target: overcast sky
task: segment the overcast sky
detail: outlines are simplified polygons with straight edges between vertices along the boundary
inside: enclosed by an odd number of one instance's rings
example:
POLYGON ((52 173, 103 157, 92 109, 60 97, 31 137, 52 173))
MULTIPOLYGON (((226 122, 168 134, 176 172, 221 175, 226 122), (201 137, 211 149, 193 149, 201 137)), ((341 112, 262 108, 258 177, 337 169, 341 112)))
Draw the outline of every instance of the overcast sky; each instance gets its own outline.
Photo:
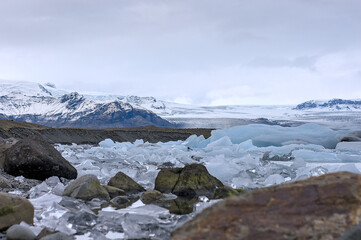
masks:
POLYGON ((127 95, 153 96, 159 99, 206 105, 243 104, 295 104, 312 99, 347 98, 361 98, 361 0, 182 0, 176 1, 164 0, 0 0, 0 80, 22 80, 42 83, 53 82, 59 88, 82 92, 87 91, 127 95))

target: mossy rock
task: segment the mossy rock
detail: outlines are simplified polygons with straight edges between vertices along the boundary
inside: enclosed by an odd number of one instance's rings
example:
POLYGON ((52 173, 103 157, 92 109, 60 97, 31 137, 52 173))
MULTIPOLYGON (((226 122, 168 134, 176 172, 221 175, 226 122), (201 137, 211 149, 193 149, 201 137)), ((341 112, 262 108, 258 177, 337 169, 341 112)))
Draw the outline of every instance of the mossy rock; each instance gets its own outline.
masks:
POLYGON ((104 199, 105 200, 109 200, 109 195, 105 188, 101 186, 99 181, 95 175, 88 174, 81 177, 75 180, 68 185, 65 189, 63 195, 88 201, 94 198, 104 199))
POLYGON ((160 192, 156 190, 151 190, 143 193, 141 197, 141 201, 145 204, 149 204, 161 199, 165 196, 160 192))
POLYGON ((205 166, 198 164, 192 164, 184 167, 181 172, 177 183, 172 191, 175 195, 185 197, 206 196, 209 198, 212 198, 217 188, 224 186, 221 181, 214 177, 215 176, 210 175, 205 166))
POLYGON ((180 197, 176 199, 168 200, 158 205, 165 208, 169 210, 169 212, 173 214, 182 215, 192 213, 194 209, 194 205, 198 202, 198 198, 194 198, 190 199, 191 198, 184 198, 180 197))
POLYGON ((172 193, 173 190, 177 182, 178 182, 179 176, 182 170, 182 168, 164 168, 166 169, 161 169, 161 170, 158 174, 155 181, 155 190, 158 190, 159 192, 166 193, 172 193))
POLYGON ((221 199, 229 197, 237 196, 247 192, 246 190, 242 189, 234 189, 228 186, 224 186, 216 189, 213 199, 221 199))
POLYGON ((0 193, 0 230, 3 230, 15 224, 19 224, 23 221, 29 224, 33 224, 34 212, 34 208, 32 204, 28 200, 24 198, 19 196, 6 193, 0 193))
POLYGON ((145 191, 145 190, 142 186, 137 183, 131 178, 122 172, 118 172, 116 175, 109 180, 108 185, 109 186, 115 187, 123 190, 128 194, 133 194, 145 191))
POLYGON ((103 185, 103 186, 107 191, 111 199, 112 198, 119 196, 124 196, 126 194, 124 190, 111 186, 105 185, 103 185))
POLYGON ((205 166, 201 164, 190 164, 183 168, 163 169, 158 173, 155 183, 155 189, 163 193, 172 193, 178 196, 192 198, 199 196, 206 196, 209 198, 213 198, 216 189, 223 186, 222 182, 213 176, 209 174, 205 166))

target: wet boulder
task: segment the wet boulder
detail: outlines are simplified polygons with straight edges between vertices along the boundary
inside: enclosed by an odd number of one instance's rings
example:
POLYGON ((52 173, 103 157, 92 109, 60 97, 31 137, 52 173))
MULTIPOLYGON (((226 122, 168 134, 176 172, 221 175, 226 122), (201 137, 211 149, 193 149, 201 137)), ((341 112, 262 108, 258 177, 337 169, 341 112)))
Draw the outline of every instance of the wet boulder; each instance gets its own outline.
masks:
POLYGON ((32 139, 28 138, 19 141, 8 149, 5 154, 4 167, 5 172, 15 176, 19 176, 21 175, 27 178, 43 180, 53 176, 63 177, 69 179, 75 179, 77 176, 77 170, 66 160, 60 154, 53 146, 41 139, 32 139))
POLYGON ((361 175, 347 172, 337 172, 286 184, 259 189, 239 196, 226 199, 217 203, 206 209, 194 218, 172 233, 172 240, 213 239, 281 239, 336 239, 361 221, 361 175))
POLYGON ((0 230, 3 230, 15 224, 18 224, 23 221, 29 224, 33 224, 34 212, 34 208, 32 204, 26 199, 22 197, 15 195, 1 192, 0 195, 0 230))
POLYGON ((155 189, 161 192, 168 193, 172 193, 178 196, 192 198, 198 196, 206 196, 209 198, 213 198, 216 189, 223 186, 222 182, 213 176, 209 174, 205 166, 198 164, 190 164, 181 169, 178 168, 174 169, 163 169, 159 172, 155 182, 155 189))
POLYGON ((145 204, 150 204, 154 202, 163 198, 164 198, 164 195, 160 192, 156 190, 151 190, 144 192, 141 197, 141 201, 145 204))
POLYGON ((70 183, 65 189, 63 195, 88 201, 92 200, 93 198, 97 198, 106 200, 110 200, 109 195, 106 189, 101 185, 99 181, 95 175, 88 174, 83 176, 82 176, 75 180, 70 183))
POLYGON ((8 180, 4 177, 0 175, 0 188, 12 188, 12 186, 9 180, 8 180))
POLYGON ((216 199, 221 199, 236 196, 246 193, 248 191, 241 189, 234 189, 228 186, 224 186, 216 189, 215 193, 213 198, 216 199))
POLYGON ((125 193, 129 194, 133 194, 145 191, 145 189, 128 176, 122 172, 118 172, 116 175, 109 180, 108 185, 114 187, 124 190, 125 193))
POLYGON ((165 169, 161 169, 161 170, 158 174, 155 181, 155 190, 157 190, 163 193, 172 193, 174 188, 178 181, 180 173, 181 173, 182 169, 183 168, 163 168, 165 169))
POLYGON ((36 235, 33 233, 29 227, 16 224, 15 224, 8 229, 6 233, 6 239, 9 240, 34 240, 36 239, 36 235))
POLYGON ((111 199, 112 198, 117 197, 117 196, 121 196, 125 195, 125 194, 124 190, 114 187, 106 185, 103 185, 103 186, 106 190, 108 193, 111 199))

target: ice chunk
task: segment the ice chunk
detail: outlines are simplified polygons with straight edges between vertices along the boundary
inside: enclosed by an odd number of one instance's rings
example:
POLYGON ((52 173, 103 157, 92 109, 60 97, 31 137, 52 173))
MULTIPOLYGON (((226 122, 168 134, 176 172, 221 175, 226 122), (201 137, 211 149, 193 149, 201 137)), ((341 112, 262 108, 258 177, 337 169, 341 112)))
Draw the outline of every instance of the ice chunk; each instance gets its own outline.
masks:
POLYGON ((279 174, 273 174, 269 176, 265 179, 264 184, 266 186, 274 185, 276 184, 280 184, 284 182, 285 182, 285 178, 279 174))
POLYGON ((218 155, 218 156, 210 158, 207 159, 206 167, 210 174, 222 181, 227 181, 233 178, 240 171, 240 167, 235 163, 231 160, 223 155, 218 155))
POLYGON ((33 205, 35 209, 40 209, 49 207, 53 205, 53 203, 59 203, 62 199, 62 197, 49 193, 47 193, 37 198, 31 199, 29 199, 30 201, 33 205))
POLYGON ((252 140, 253 145, 260 147, 275 146, 280 146, 293 143, 311 143, 321 145, 327 148, 334 148, 338 142, 340 136, 343 132, 335 131, 327 127, 315 124, 306 124, 296 127, 288 127, 274 126, 259 124, 249 124, 251 125, 238 126, 223 130, 214 130, 211 135, 210 142, 216 141, 224 136, 228 136, 232 143, 239 144, 249 139, 252 140))
POLYGON ((207 151, 209 151, 216 148, 221 148, 225 147, 232 146, 233 143, 232 142, 228 136, 223 136, 225 137, 222 137, 208 144, 205 149, 207 151))
POLYGON ((192 135, 186 139, 184 143, 184 145, 185 145, 191 148, 202 148, 206 147, 209 143, 209 140, 206 140, 203 135, 199 136, 195 135, 192 135))
POLYGON ((340 142, 336 145, 336 149, 339 150, 343 150, 354 151, 361 152, 361 142, 340 142))
POLYGON ((101 141, 99 144, 100 147, 105 148, 111 148, 117 145, 115 143, 113 140, 109 139, 104 139, 106 140, 101 141))
POLYGON ((354 173, 359 174, 361 174, 360 170, 357 168, 355 164, 346 164, 341 166, 340 166, 338 170, 339 171, 345 171, 354 173))
POLYGON ((40 184, 33 187, 29 190, 29 197, 32 198, 37 198, 49 192, 51 188, 47 185, 45 181, 40 184))
POLYGON ((125 237, 124 233, 109 231, 105 236, 106 238, 111 239, 123 239, 125 237))
POLYGON ((328 170, 325 168, 321 166, 314 168, 310 170, 310 175, 313 176, 320 176, 324 174, 328 173, 328 170))
POLYGON ((294 160, 291 166, 291 168, 296 169, 303 168, 301 167, 306 167, 306 163, 302 158, 298 158, 294 160))

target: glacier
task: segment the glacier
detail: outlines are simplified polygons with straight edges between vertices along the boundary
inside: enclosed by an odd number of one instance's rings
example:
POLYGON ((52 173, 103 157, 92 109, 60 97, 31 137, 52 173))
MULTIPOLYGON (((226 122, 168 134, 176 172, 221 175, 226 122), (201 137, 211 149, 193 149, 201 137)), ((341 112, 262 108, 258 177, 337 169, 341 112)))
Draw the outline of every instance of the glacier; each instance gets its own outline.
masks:
MULTIPOLYGON (((56 145, 57 150, 78 170, 79 177, 86 174, 95 174, 103 185, 119 171, 124 172, 148 190, 153 190, 156 176, 162 167, 166 166, 181 167, 193 163, 200 163, 206 166, 209 172, 225 184, 234 188, 241 188, 251 191, 252 189, 290 182, 337 171, 348 171, 361 174, 361 146, 359 142, 339 142, 342 135, 348 132, 344 130, 334 130, 327 127, 315 124, 306 124, 296 127, 286 127, 263 125, 255 125, 239 126, 227 129, 213 131, 211 137, 206 139, 202 136, 191 135, 186 141, 179 141, 151 143, 139 139, 134 142, 115 142, 109 139, 100 142, 98 146, 88 145, 56 145)), ((132 239, 137 238, 168 239, 173 230, 192 218, 195 214, 219 200, 210 200, 204 197, 199 197, 199 202, 195 205, 192 213, 184 215, 171 214, 168 210, 155 205, 145 205, 139 200, 127 208, 119 209, 110 206, 102 207, 103 201, 95 199, 89 202, 62 196, 62 192, 69 181, 52 177, 34 187, 27 193, 17 192, 28 197, 35 207, 35 222, 31 229, 36 233, 44 227, 70 234, 75 235, 76 239, 132 239)))

